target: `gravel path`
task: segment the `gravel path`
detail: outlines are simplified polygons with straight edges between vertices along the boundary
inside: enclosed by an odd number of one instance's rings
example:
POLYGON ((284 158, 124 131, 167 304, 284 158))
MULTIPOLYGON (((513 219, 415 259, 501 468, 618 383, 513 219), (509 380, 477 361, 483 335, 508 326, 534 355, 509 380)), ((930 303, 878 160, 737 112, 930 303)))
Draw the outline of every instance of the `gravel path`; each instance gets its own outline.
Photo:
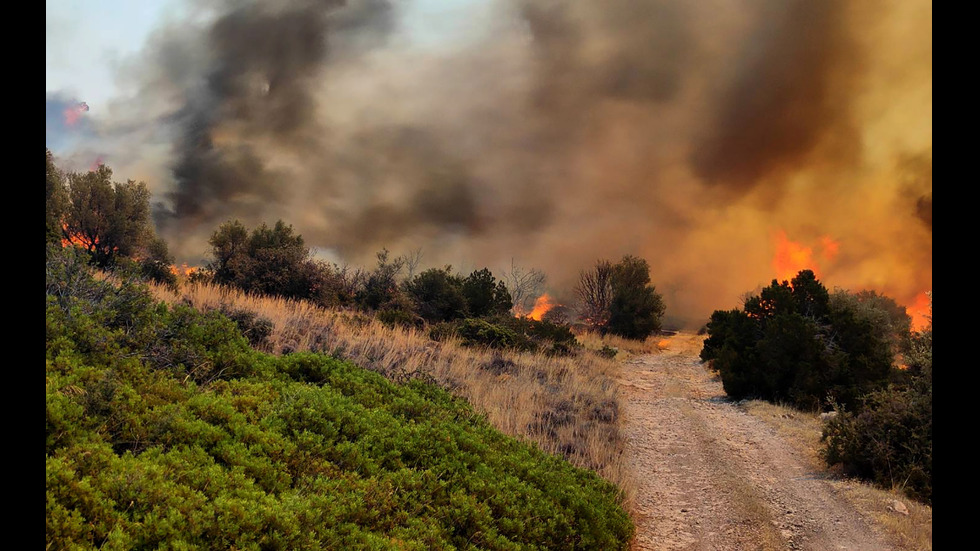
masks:
POLYGON ((681 333, 671 338, 668 349, 658 354, 639 357, 625 363, 621 378, 628 449, 638 481, 636 500, 637 520, 636 550, 735 550, 784 549, 872 551, 890 549, 859 514, 821 474, 813 472, 801 456, 769 426, 728 402, 719 380, 715 380, 699 360, 701 337, 681 333))

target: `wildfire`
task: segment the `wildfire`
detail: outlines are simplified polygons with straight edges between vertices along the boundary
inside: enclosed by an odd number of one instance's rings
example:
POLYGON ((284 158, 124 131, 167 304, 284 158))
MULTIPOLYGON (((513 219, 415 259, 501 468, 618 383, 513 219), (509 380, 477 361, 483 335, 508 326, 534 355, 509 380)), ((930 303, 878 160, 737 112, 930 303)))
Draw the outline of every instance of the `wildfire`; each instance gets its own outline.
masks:
POLYGON ((100 242, 97 236, 91 241, 86 237, 80 234, 69 231, 67 223, 62 223, 63 230, 63 234, 68 237, 63 237, 61 241, 62 247, 79 246, 87 249, 91 249, 100 242))
POLYGON ((530 313, 525 316, 537 321, 541 321, 543 315, 558 305, 546 292, 536 299, 535 303, 530 313))
POLYGON ((104 157, 98 156, 94 162, 90 165, 89 170, 91 172, 97 171, 99 168, 105 164, 103 158, 104 157))
POLYGON ((200 269, 200 267, 194 266, 190 266, 184 262, 181 266, 173 265, 170 266, 170 271, 175 275, 181 277, 189 277, 200 269))
MULTIPOLYGON (((816 276, 820 278, 820 269, 814 257, 814 249, 801 243, 792 241, 787 236, 785 231, 778 231, 774 237, 776 251, 771 264, 778 280, 791 280, 800 271, 806 269, 812 270, 816 276)), ((839 243, 828 236, 824 236, 819 239, 820 257, 827 261, 834 259, 839 251, 839 243)))
POLYGON ((72 126, 78 122, 83 112, 89 111, 89 106, 84 102, 80 102, 72 106, 66 108, 63 112, 66 125, 72 126))
POLYGON ((910 306, 906 307, 906 312, 912 317, 912 326, 914 330, 921 330, 925 328, 929 325, 931 316, 931 298, 928 292, 924 292, 916 296, 914 303, 910 306))

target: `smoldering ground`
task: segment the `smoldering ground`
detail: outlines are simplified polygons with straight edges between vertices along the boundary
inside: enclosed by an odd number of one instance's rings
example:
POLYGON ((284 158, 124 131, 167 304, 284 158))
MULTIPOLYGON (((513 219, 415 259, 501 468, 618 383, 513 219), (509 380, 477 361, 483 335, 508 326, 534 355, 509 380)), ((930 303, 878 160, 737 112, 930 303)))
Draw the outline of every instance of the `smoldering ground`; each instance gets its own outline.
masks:
POLYGON ((774 235, 780 232, 810 247, 829 236, 841 252, 819 268, 828 286, 879 289, 907 303, 931 286, 932 233, 931 4, 925 1, 708 0, 697 2, 611 0, 599 3, 546 0, 468 0, 450 4, 421 0, 308 1, 200 3, 192 20, 160 29, 120 75, 133 89, 99 119, 100 136, 127 149, 113 166, 122 175, 138 162, 157 198, 157 226, 181 258, 193 261, 207 253, 207 237, 223 221, 236 217, 248 225, 285 219, 313 246, 356 264, 368 264, 381 246, 396 253, 422 248, 429 265, 509 267, 512 259, 544 270, 558 299, 569 300, 578 273, 599 258, 616 259, 628 253, 647 258, 673 324, 702 324, 712 309, 736 307, 742 294, 773 278, 774 235))

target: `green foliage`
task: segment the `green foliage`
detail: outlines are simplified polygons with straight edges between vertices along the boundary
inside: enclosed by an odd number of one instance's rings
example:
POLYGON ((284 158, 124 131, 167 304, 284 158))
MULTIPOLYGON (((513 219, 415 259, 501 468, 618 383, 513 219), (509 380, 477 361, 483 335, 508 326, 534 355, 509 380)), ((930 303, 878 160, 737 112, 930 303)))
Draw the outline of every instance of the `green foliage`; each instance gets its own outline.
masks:
POLYGON ((385 308, 395 310, 405 310, 402 304, 403 297, 398 284, 398 275, 402 270, 404 262, 400 257, 390 261, 387 248, 377 253, 377 266, 367 277, 363 284, 356 292, 356 302, 362 308, 370 310, 377 310, 385 308))
POLYGON ((912 334, 909 339, 909 350, 905 358, 908 364, 907 376, 902 384, 891 385, 886 389, 873 392, 864 397, 861 408, 857 412, 843 411, 826 425, 823 434, 826 447, 821 454, 830 465, 840 465, 847 473, 865 478, 887 488, 897 487, 903 489, 910 497, 932 504, 932 323, 925 330, 912 334))
POLYGON ((499 349, 510 349, 529 352, 539 352, 550 355, 570 355, 580 346, 568 326, 545 321, 534 320, 530 318, 501 315, 491 318, 469 318, 436 324, 430 330, 430 339, 443 340, 451 336, 459 338, 465 346, 484 347, 499 349))
POLYGON ((641 340, 661 329, 661 319, 666 309, 661 296, 650 283, 649 265, 644 259, 628 255, 612 268, 611 281, 612 294, 609 306, 608 331, 625 338, 641 340))
POLYGON ((153 238, 154 233, 149 216, 149 192, 145 183, 131 180, 125 183, 112 182, 112 170, 101 164, 97 170, 81 173, 72 172, 67 175, 69 203, 64 218, 64 236, 74 238, 88 251, 96 265, 103 268, 110 267, 121 257, 132 257, 140 254, 153 238))
POLYGON ((234 286, 247 292, 301 299, 314 299, 314 284, 320 268, 310 257, 310 252, 301 236, 294 233, 293 228, 280 220, 271 228, 263 224, 250 232, 243 224, 236 220, 224 223, 213 233, 210 240, 212 260, 207 267, 215 283, 234 286))
POLYGON ((442 340, 451 335, 458 336, 466 346, 485 347, 498 349, 511 348, 528 349, 534 346, 528 338, 521 338, 513 331, 505 327, 493 324, 483 319, 467 318, 451 323, 443 323, 435 325, 430 331, 430 337, 436 340, 442 340))
POLYGON ((629 517, 618 504, 619 490, 595 475, 494 430, 463 401, 419 380, 398 386, 379 375, 321 354, 299 353, 276 358, 251 349, 233 322, 215 310, 205 315, 185 307, 169 308, 153 301, 144 287, 129 279, 116 286, 89 278, 78 251, 56 251, 48 261, 46 336, 46 548, 375 549, 625 549, 633 532, 629 517))
POLYGON ((470 316, 478 318, 508 313, 513 305, 510 294, 504 282, 496 280, 488 268, 484 268, 473 272, 462 281, 461 290, 465 298, 470 316))
POLYGON ((64 180, 64 176, 53 163, 53 156, 50 150, 46 150, 46 242, 50 244, 59 244, 63 236, 62 224, 68 204, 68 192, 64 180))
POLYGON ((260 350, 268 344, 268 338, 271 334, 274 328, 273 322, 267 318, 261 317, 255 312, 245 309, 238 309, 222 305, 219 311, 235 323, 241 333, 245 336, 252 347, 260 350))
POLYGON ((757 295, 746 300, 743 310, 715 311, 707 325, 707 335, 701 354, 702 360, 709 361, 721 376, 726 393, 736 399, 750 397, 789 402, 801 408, 813 409, 835 403, 856 407, 865 393, 884 387, 893 371, 895 336, 888 312, 878 307, 882 300, 867 300, 868 295, 853 295, 842 290, 831 295, 809 270, 803 270, 790 282, 774 280, 757 295))
POLYGON ((467 317, 469 313, 466 298, 463 293, 463 278, 453 273, 449 267, 441 269, 427 269, 408 282, 404 286, 406 294, 413 300, 417 314, 429 323, 434 323, 453 320, 467 317))
POLYGON ((930 384, 928 389, 912 387, 903 389, 894 387, 869 394, 859 413, 843 412, 829 422, 823 431, 823 439, 827 444, 822 453, 825 460, 831 465, 840 464, 848 474, 865 478, 887 488, 901 488, 911 497, 931 504, 932 496, 932 393, 930 384))
POLYGON ((177 279, 176 275, 171 268, 174 263, 174 258, 169 252, 168 246, 164 240, 158 237, 154 237, 150 239, 146 249, 146 256, 139 261, 139 270, 142 276, 150 280, 173 288, 177 288, 177 279))

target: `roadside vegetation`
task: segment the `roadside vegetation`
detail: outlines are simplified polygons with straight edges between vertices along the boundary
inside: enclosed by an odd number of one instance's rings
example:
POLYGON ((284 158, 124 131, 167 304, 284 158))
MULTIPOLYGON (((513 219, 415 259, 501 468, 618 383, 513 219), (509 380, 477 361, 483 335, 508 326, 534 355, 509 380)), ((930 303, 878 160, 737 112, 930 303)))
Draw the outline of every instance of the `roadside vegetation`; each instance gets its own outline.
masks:
POLYGON ((788 404, 805 411, 835 411, 823 430, 822 459, 849 475, 857 476, 887 488, 898 488, 913 498, 932 504, 932 327, 913 333, 906 310, 888 297, 869 291, 854 293, 841 289, 831 293, 806 269, 790 281, 773 282, 756 296, 749 297, 741 310, 714 311, 709 322, 701 356, 720 376, 727 394, 734 399, 759 399, 788 404))
MULTIPOLYGON (((46 531, 48 548, 98 547, 117 548, 150 547, 430 549, 469 548, 498 549, 625 549, 633 529, 615 485, 535 446, 504 435, 468 403, 415 376, 398 383, 332 355, 310 352, 275 355, 253 349, 240 327, 257 321, 236 322, 219 311, 158 302, 145 286, 118 273, 112 282, 90 277, 87 256, 74 247, 48 249, 46 292, 46 531)), ((268 348, 276 337, 263 322, 251 337, 268 348)))

